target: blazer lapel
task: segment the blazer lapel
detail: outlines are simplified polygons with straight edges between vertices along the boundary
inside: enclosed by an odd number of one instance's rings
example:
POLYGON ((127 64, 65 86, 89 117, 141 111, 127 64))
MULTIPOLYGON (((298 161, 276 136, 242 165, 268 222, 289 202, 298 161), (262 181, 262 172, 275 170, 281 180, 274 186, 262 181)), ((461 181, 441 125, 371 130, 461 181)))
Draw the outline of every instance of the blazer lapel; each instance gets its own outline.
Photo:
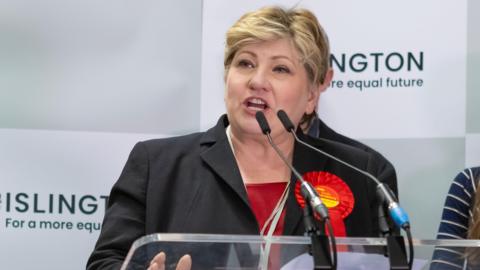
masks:
POLYGON ((247 206, 249 205, 247 193, 241 177, 240 172, 227 138, 225 130, 226 125, 228 125, 228 120, 224 114, 220 119, 215 127, 207 131, 201 143, 205 146, 205 150, 200 155, 205 162, 225 183, 231 187, 234 192, 238 195, 247 206))
MULTIPOLYGON (((220 119, 215 127, 206 132, 201 142, 205 149, 201 154, 201 157, 219 177, 223 181, 236 193, 247 206, 249 207, 248 196, 242 180, 240 172, 227 138, 225 128, 228 124, 228 119, 224 114, 220 119)), ((295 188, 296 180, 292 173, 290 185, 291 185, 286 204, 286 214, 284 228, 284 235, 296 235, 300 234, 304 231, 302 219, 303 215, 303 211, 297 202, 295 196, 295 188)), ((302 174, 311 171, 320 171, 324 170, 326 164, 327 158, 298 143, 294 144, 294 151, 293 166, 302 174)), ((303 140, 313 145, 314 147, 321 148, 321 140, 317 140, 306 136, 297 131, 297 135, 303 140)))

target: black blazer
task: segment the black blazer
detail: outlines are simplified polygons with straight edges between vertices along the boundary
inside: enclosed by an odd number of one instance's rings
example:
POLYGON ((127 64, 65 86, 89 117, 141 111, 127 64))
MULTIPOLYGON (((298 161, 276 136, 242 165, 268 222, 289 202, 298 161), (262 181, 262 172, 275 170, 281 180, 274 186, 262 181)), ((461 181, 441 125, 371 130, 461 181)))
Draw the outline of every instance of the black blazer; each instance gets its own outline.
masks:
MULTIPOLYGON (((118 180, 112 189, 104 219, 101 234, 87 264, 87 269, 118 269, 135 239, 148 234, 164 232, 179 233, 238 234, 258 235, 260 230, 250 206, 244 185, 225 132, 229 120, 224 115, 213 128, 205 132, 178 137, 140 142, 135 145, 118 180)), ((355 196, 355 205, 353 211, 345 220, 347 236, 378 236, 375 185, 364 176, 299 144, 294 145, 293 165, 301 173, 312 171, 326 171, 337 175, 347 183, 355 196)), ((321 139, 316 139, 300 134, 307 142, 353 164, 359 168, 374 173, 378 164, 371 154, 356 148, 343 144, 321 139)), ((292 188, 287 200, 284 235, 302 235, 304 231, 301 209, 293 196, 294 188, 292 188)))

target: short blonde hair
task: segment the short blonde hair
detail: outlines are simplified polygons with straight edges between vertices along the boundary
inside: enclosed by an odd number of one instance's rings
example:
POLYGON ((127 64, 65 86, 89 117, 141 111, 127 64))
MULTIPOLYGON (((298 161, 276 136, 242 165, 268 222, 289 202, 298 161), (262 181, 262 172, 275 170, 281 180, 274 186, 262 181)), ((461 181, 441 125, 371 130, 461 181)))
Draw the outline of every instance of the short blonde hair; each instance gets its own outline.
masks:
MULTIPOLYGON (((328 71, 330 67, 330 51, 327 36, 313 13, 305 9, 284 9, 280 7, 272 6, 262 8, 258 10, 244 14, 227 32, 225 49, 224 62, 225 75, 227 74, 233 59, 238 50, 248 44, 285 38, 291 40, 300 55, 300 61, 304 66, 310 83, 317 87, 324 83, 328 71)), ((316 116, 316 111, 309 114, 304 114, 300 122, 300 126, 304 127, 308 127, 316 116)))
POLYGON ((225 72, 227 73, 234 57, 238 50, 247 44, 284 38, 291 40, 298 52, 301 58, 300 60, 303 64, 307 72, 308 78, 313 85, 318 86, 324 82, 326 74, 330 66, 329 61, 330 53, 328 41, 326 34, 313 13, 305 9, 284 9, 280 7, 273 6, 271 7, 265 7, 255 11, 244 14, 227 32, 224 61, 225 72))

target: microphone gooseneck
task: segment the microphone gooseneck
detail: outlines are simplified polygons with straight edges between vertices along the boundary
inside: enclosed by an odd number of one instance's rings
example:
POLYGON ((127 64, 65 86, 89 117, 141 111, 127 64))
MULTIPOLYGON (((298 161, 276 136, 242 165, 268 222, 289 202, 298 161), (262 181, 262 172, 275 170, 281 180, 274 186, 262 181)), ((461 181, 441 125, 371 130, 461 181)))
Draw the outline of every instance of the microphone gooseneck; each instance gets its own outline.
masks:
POLYGON ((406 229, 410 227, 410 224, 408 216, 398 203, 398 201, 393 193, 390 188, 381 182, 371 174, 356 167, 332 155, 314 147, 306 143, 299 139, 295 132, 295 128, 287 115, 282 109, 277 112, 278 117, 287 131, 287 132, 291 133, 297 142, 315 151, 335 160, 340 163, 366 176, 377 184, 377 194, 380 193, 383 195, 383 201, 386 205, 389 211, 390 216, 396 225, 401 228, 406 229))
POLYGON ((328 210, 318 194, 311 184, 303 179, 302 175, 293 167, 273 141, 270 134, 271 130, 265 117, 262 111, 258 111, 255 116, 262 131, 267 137, 269 143, 278 155, 294 174, 301 183, 300 188, 301 193, 307 203, 304 209, 304 219, 306 232, 311 238, 311 251, 314 261, 314 269, 332 269, 336 270, 337 266, 337 251, 335 237, 330 221, 328 210), (321 220, 321 228, 317 228, 312 213, 317 213, 321 220), (326 224, 330 237, 328 237, 322 233, 326 224), (333 256, 333 262, 328 248, 330 245, 333 256), (327 243, 329 238, 331 245, 327 243))
POLYGON ((300 190, 305 199, 311 206, 313 210, 320 215, 323 220, 329 219, 328 209, 327 208, 316 191, 309 182, 305 181, 302 176, 289 162, 284 155, 273 141, 270 134, 271 130, 263 112, 258 111, 255 116, 260 127, 263 133, 267 136, 269 144, 270 144, 282 160, 289 168, 294 174, 301 182, 301 186, 300 190))

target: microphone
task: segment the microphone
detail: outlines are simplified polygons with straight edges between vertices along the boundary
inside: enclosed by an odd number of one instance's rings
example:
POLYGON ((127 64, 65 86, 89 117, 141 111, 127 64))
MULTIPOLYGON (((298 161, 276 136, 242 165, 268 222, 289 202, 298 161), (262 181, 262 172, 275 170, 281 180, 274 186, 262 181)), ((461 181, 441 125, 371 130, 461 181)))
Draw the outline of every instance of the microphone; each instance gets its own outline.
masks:
POLYGON ((304 142, 298 138, 295 132, 295 128, 293 124, 287 115, 284 110, 280 110, 276 113, 278 117, 287 131, 292 134, 296 141, 301 144, 338 162, 366 176, 377 184, 377 194, 385 204, 389 211, 390 216, 396 225, 401 228, 406 229, 410 227, 409 219, 407 213, 403 210, 399 204, 397 199, 389 187, 382 183, 375 177, 369 173, 358 168, 332 155, 314 147, 304 142))
POLYGON ((318 213, 322 220, 326 220, 329 219, 329 214, 327 208, 316 191, 309 182, 305 181, 301 175, 298 172, 289 162, 277 146, 273 141, 270 134, 271 130, 265 117, 262 111, 258 111, 255 116, 258 123, 261 129, 263 134, 267 136, 269 142, 281 159, 301 182, 301 186, 300 190, 306 201, 308 201, 312 208, 314 212, 318 213))

